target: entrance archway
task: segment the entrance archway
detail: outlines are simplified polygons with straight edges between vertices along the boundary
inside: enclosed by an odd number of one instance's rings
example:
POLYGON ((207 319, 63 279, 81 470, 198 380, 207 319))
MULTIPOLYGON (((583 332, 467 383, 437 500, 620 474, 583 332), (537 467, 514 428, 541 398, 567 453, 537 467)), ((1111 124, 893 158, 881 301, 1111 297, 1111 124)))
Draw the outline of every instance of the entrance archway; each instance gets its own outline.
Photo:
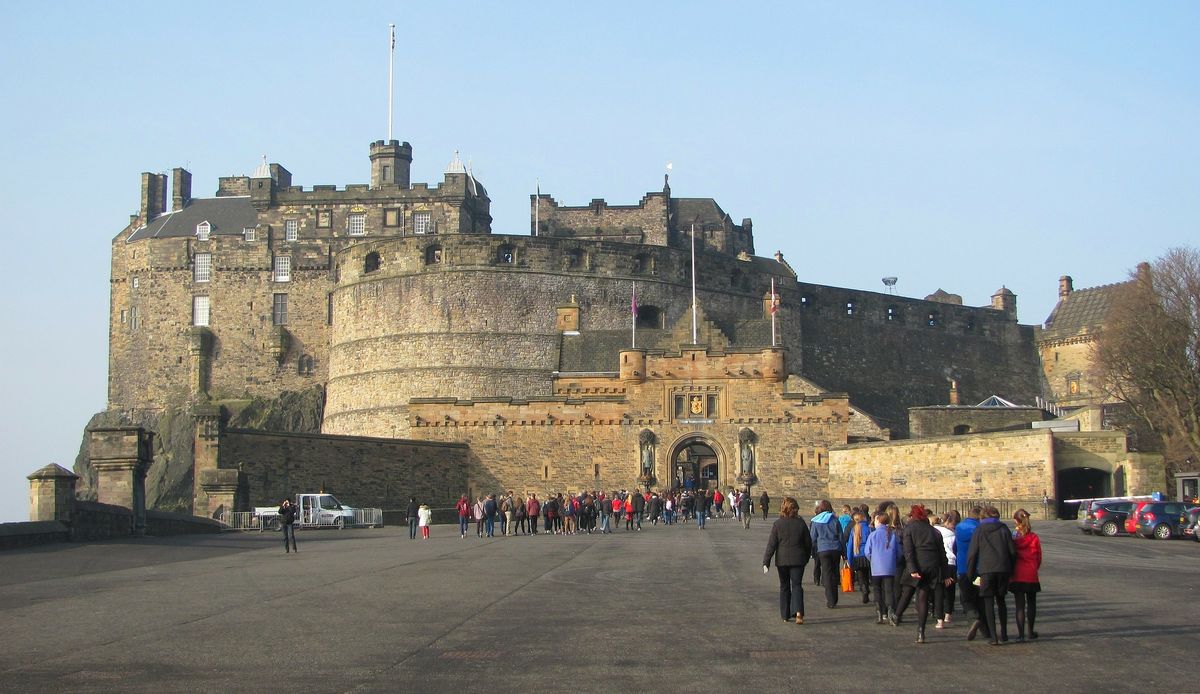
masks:
POLYGON ((715 489, 722 485, 723 462, 724 458, 720 449, 714 442, 700 435, 692 435, 677 441, 671 448, 668 486, 673 489, 715 489))
POLYGON ((1107 471, 1089 467, 1075 467, 1056 471, 1056 490, 1060 503, 1059 513, 1062 518, 1074 518, 1077 511, 1078 504, 1067 504, 1061 501, 1065 499, 1080 499, 1106 497, 1112 495, 1112 475, 1107 471))

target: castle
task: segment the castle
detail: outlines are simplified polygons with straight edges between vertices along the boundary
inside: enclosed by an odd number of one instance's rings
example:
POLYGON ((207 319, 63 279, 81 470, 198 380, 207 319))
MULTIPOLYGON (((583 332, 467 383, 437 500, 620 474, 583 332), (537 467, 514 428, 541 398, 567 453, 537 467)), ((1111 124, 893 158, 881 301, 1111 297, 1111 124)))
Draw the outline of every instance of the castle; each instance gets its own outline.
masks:
MULTIPOLYGON (((712 198, 674 198, 668 181, 633 205, 563 206, 546 194, 531 196, 529 234, 493 234, 487 190, 454 155, 439 185, 410 183, 411 145, 391 139, 369 145, 370 184, 293 187, 290 171, 265 159, 252 175, 220 178, 214 198, 192 197, 190 173, 181 168, 166 174, 142 173, 140 208, 112 243, 109 408, 132 416, 187 404, 196 418, 191 508, 198 516, 283 496, 299 485, 322 485, 360 502, 385 506, 416 492, 441 501, 462 491, 510 488, 529 491, 681 485, 763 485, 775 492, 819 499, 831 489, 831 450, 910 435, 909 407, 946 404, 950 390, 970 403, 992 396, 1026 404, 1047 393, 1036 328, 1017 323, 1016 296, 1002 287, 986 307, 970 307, 943 293, 922 299, 805 283, 782 255, 755 256, 752 220, 735 223, 712 198), (324 394, 319 430, 293 447, 226 423, 231 406, 312 388, 324 394)), ((993 494, 1032 497, 1045 478, 993 494)))

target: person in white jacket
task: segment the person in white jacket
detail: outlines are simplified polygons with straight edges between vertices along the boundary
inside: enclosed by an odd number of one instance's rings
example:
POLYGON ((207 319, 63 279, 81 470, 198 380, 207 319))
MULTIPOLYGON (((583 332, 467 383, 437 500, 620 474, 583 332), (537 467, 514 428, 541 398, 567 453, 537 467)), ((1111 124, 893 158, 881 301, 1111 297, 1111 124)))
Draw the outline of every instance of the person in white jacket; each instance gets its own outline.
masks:
POLYGON ((427 504, 421 504, 418 509, 418 525, 421 531, 422 538, 426 540, 429 539, 430 526, 432 513, 431 510, 427 504))
MULTIPOLYGON (((950 510, 942 517, 935 516, 933 520, 933 526, 942 536, 948 560, 947 574, 942 579, 955 579, 957 574, 956 561, 956 537, 954 528, 960 518, 957 510, 950 510)), ((934 628, 941 629, 950 623, 955 597, 955 587, 953 582, 946 586, 944 580, 935 585, 935 615, 939 616, 934 628)))

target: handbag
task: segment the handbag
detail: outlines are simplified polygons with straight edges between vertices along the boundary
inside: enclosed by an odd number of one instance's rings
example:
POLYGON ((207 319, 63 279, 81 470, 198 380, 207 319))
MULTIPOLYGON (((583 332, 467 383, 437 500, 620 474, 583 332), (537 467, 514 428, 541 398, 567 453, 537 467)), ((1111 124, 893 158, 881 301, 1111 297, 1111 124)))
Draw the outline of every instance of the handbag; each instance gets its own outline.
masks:
POLYGON ((853 583, 852 570, 848 564, 843 563, 840 572, 840 584, 841 592, 846 593, 853 592, 853 583))

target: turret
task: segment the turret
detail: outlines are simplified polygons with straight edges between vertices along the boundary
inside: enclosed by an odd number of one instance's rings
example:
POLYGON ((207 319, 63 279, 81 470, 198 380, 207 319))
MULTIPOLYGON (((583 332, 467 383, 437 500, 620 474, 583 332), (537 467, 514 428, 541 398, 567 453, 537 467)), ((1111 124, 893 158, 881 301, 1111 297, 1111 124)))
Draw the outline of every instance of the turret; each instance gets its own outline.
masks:
POLYGON ((1010 317, 1015 319, 1017 314, 1016 305, 1016 295, 1005 287, 1003 286, 992 295, 992 308, 1003 312, 1010 317))
POLYGON ((619 372, 620 378, 624 381, 634 383, 639 383, 645 381, 646 369, 646 351, 641 349, 630 349, 620 351, 620 367, 619 372))
POLYGON ((409 143, 396 140, 383 141, 379 140, 370 144, 371 176, 371 188, 379 188, 385 185, 397 185, 404 190, 410 187, 410 173, 412 158, 412 148, 409 143))

